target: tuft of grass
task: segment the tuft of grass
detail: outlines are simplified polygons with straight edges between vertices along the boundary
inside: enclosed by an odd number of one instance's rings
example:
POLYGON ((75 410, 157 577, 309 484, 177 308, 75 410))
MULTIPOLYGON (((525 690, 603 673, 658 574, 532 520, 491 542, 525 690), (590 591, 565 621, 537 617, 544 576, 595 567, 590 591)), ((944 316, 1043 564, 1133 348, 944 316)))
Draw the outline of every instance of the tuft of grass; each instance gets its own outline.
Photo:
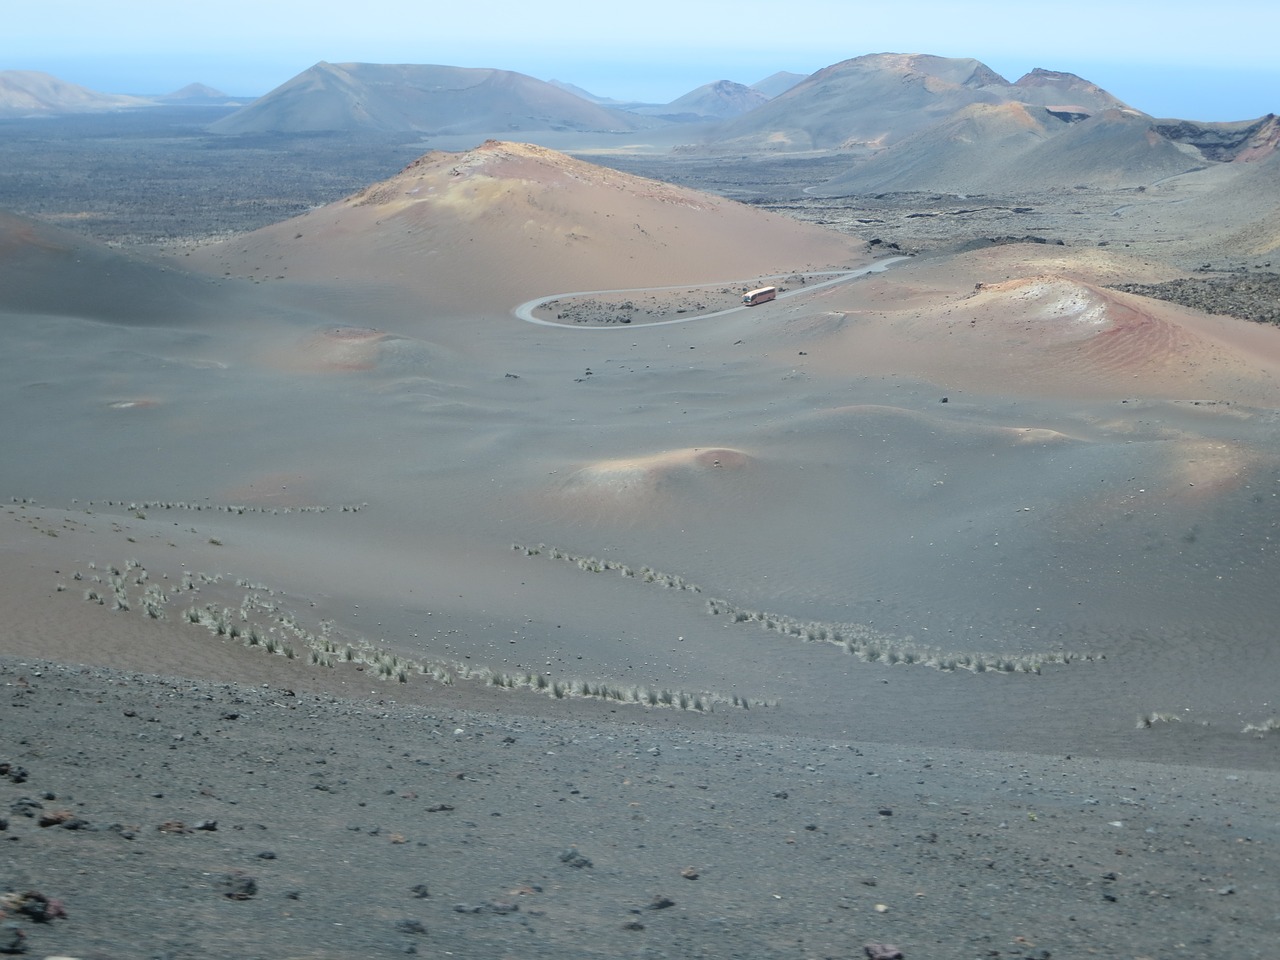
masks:
POLYGON ((1256 724, 1250 723, 1243 728, 1242 733, 1249 734, 1255 734, 1260 737, 1270 732, 1280 731, 1280 717, 1273 717, 1256 724))

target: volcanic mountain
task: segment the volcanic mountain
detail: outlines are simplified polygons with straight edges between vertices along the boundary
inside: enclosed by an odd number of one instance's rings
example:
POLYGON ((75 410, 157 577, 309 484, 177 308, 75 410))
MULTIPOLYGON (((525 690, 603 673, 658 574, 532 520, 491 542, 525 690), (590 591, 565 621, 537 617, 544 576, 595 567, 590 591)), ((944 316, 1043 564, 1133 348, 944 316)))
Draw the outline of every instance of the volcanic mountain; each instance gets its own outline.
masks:
POLYGON ((355 63, 333 64, 322 61, 240 110, 210 125, 211 131, 227 134, 372 130, 387 131, 415 131, 438 134, 485 134, 500 131, 568 130, 593 131, 633 129, 637 118, 587 101, 557 86, 511 71, 447 66, 355 63))
POLYGON ((184 105, 201 104, 227 104, 234 99, 221 91, 202 83, 194 82, 185 86, 180 89, 155 98, 163 103, 184 105))
POLYGON ((770 96, 744 85, 726 80, 702 85, 668 104, 663 112, 677 115, 690 114, 700 118, 726 119, 746 113, 767 102, 770 96))
POLYGON ((1095 85, 1071 74, 1036 70, 1013 84, 976 59, 886 53, 858 57, 822 69, 758 109, 718 127, 707 145, 711 149, 756 149, 801 150, 840 148, 870 150, 882 148, 946 119, 962 109, 975 104, 996 105, 1015 102, 1082 116, 1126 105, 1095 85))
POLYGON ((812 190, 815 194, 831 196, 898 191, 998 192, 1012 189, 1069 188, 1082 183, 1111 187, 1130 187, 1146 184, 1204 166, 1204 160, 1195 149, 1162 136, 1151 117, 1129 109, 1112 108, 1082 119, 1064 119, 1064 111, 1016 102, 994 105, 973 103, 953 115, 890 146, 836 178, 812 190))
POLYGON ((490 141, 466 153, 429 152, 398 174, 334 204, 193 254, 191 260, 231 275, 284 277, 409 289, 435 308, 469 314, 510 308, 532 297, 560 292, 729 281, 794 270, 854 264, 868 259, 864 242, 708 194, 599 167, 538 146, 490 141))
POLYGON ((144 106, 149 102, 142 98, 102 93, 65 81, 44 72, 8 70, 0 72, 0 117, 49 116, 53 115, 98 112, 144 106))

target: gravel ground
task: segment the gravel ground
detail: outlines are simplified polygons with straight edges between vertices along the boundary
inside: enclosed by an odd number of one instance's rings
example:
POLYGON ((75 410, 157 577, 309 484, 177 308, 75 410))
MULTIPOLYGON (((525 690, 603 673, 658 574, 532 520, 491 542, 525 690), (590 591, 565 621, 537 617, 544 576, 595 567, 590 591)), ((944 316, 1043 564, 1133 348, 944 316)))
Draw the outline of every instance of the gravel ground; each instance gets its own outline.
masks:
POLYGON ((887 943, 908 958, 1274 957, 1277 820, 1275 774, 987 752, 935 751, 707 731, 693 718, 657 729, 623 709, 614 721, 520 716, 517 700, 501 717, 264 687, 215 684, 9 658, 0 660, 4 755, 0 757, 1 951, 82 957, 340 957, 409 954, 466 957, 853 957, 887 943))

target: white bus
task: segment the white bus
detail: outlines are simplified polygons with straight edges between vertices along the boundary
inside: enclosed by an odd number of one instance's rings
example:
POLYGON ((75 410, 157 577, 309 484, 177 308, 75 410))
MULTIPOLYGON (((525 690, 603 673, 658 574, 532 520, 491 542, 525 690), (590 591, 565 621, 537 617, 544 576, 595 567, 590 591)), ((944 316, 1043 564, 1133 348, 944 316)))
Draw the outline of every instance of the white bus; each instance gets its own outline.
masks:
POLYGON ((747 292, 743 296, 742 301, 744 305, 756 305, 774 300, 777 296, 778 290, 776 286, 767 286, 747 292))

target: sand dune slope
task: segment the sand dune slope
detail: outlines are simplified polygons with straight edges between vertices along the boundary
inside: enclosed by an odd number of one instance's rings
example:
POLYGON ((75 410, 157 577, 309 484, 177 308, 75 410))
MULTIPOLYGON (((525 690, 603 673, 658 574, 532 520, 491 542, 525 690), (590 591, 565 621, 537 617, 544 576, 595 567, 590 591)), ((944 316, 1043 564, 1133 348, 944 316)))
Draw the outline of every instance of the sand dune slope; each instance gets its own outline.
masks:
MULTIPOLYGON (((1270 405, 1280 376, 1280 331, 1230 318, 1210 316, 1163 302, 1117 292, 1067 272, 1034 273, 960 290, 961 279, 999 274, 1004 266, 1020 266, 1016 251, 996 256, 908 268, 884 277, 873 310, 879 319, 848 324, 819 354, 818 363, 844 369, 889 368, 910 371, 944 386, 1095 397, 1157 396, 1173 399, 1212 399, 1270 405)), ((861 296, 852 290, 834 296, 861 296)))
POLYGON ((752 464, 754 457, 740 450, 729 448, 685 448, 660 453, 602 460, 590 463, 569 475, 557 489, 558 495, 578 505, 608 506, 614 509, 655 509, 672 496, 688 493, 688 487, 708 485, 717 471, 739 472, 752 464))
POLYGON ((138 255, 116 249, 69 231, 0 211, 0 310, 47 315, 75 316, 117 324, 187 326, 219 315, 213 304, 221 297, 205 277, 190 275, 138 255))
POLYGON ((862 242, 702 193, 605 169, 536 146, 490 141, 467 153, 428 153, 399 174, 342 201, 195 254, 189 259, 217 273, 363 284, 411 291, 433 310, 475 313, 506 310, 536 295, 570 291, 720 281, 803 268, 851 265, 869 260, 862 242))

